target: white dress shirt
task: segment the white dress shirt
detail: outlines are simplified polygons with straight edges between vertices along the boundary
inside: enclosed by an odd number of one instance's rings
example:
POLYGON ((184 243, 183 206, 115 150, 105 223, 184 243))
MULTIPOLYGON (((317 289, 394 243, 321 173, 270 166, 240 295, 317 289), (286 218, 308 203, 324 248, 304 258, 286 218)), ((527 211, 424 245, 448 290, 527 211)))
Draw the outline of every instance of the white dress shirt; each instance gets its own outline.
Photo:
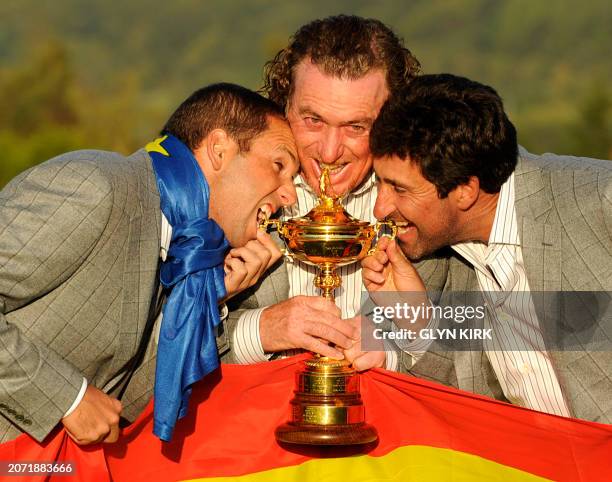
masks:
POLYGON ((487 244, 472 241, 450 246, 474 267, 480 289, 484 295, 489 317, 485 319, 485 328, 493 328, 493 340, 485 340, 484 349, 506 397, 512 403, 541 411, 569 417, 570 412, 548 354, 545 349, 538 319, 533 302, 524 265, 515 207, 514 174, 501 187, 493 225, 487 244))
MULTIPOLYGON (((259 332, 259 319, 265 307, 253 310, 247 310, 239 317, 233 337, 234 356, 239 363, 247 364, 267 361, 271 355, 263 352, 259 332)), ((336 268, 342 280, 342 286, 335 291, 335 301, 341 310, 342 318, 350 318, 359 313, 361 306, 361 298, 364 287, 362 279, 360 262, 336 268)), ((347 212, 358 219, 372 223, 376 222, 373 212, 377 192, 374 173, 360 187, 343 198, 342 203, 347 212)), ((284 263, 288 270, 289 284, 289 298, 299 295, 320 296, 319 290, 313 283, 317 268, 295 260, 289 260, 284 263)), ((297 176, 295 181, 297 196, 297 204, 283 209, 282 220, 306 215, 317 203, 318 197, 301 177, 297 176)), ((386 369, 397 370, 398 360, 396 353, 390 346, 386 346, 386 369)))

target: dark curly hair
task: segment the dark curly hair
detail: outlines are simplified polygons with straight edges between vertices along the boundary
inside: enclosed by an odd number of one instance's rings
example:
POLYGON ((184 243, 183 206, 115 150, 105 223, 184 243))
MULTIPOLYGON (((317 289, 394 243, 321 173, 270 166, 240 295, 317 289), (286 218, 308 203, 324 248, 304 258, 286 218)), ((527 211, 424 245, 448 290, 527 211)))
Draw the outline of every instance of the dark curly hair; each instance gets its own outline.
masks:
POLYGON ((518 152, 516 130, 504 111, 502 100, 493 88, 465 78, 447 74, 418 76, 404 90, 384 104, 370 132, 370 149, 374 157, 395 156, 415 162, 426 179, 436 186, 438 197, 443 198, 456 187, 467 182, 472 175, 477 177, 483 190, 488 193, 497 193, 516 167, 518 152))
POLYGON ((379 68, 386 73, 387 86, 392 94, 420 73, 420 64, 394 32, 380 21, 373 19, 366 19, 356 16, 339 15, 313 21, 301 27, 291 38, 288 46, 277 53, 274 59, 266 63, 264 70, 264 85, 260 91, 285 109, 292 93, 292 81, 294 70, 303 59, 308 58, 324 72, 333 76, 354 79, 361 78, 372 69, 379 68))

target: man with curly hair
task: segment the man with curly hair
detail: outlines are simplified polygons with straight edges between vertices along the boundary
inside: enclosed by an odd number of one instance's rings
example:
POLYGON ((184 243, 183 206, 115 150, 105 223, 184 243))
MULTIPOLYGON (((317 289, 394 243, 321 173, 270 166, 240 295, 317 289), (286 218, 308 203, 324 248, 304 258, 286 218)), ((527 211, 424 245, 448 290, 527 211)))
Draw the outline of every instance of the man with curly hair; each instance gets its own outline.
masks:
MULTIPOLYGON (((373 209, 376 194, 369 143, 369 131, 385 100, 419 73, 421 65, 391 29, 378 20, 342 15, 313 21, 300 28, 274 59, 266 64, 264 93, 284 108, 296 141, 301 169, 296 181, 298 203, 282 212, 283 219, 306 214, 316 203, 319 192, 319 178, 324 167, 329 168, 331 185, 335 193, 343 196, 343 203, 348 212, 359 219, 374 222, 373 209)), ((305 349, 338 359, 347 358, 357 367, 384 366, 393 370, 397 365, 397 358, 391 350, 385 358, 385 351, 364 353, 360 352, 358 314, 362 289, 361 269, 358 263, 340 268, 342 287, 335 292, 337 306, 321 297, 312 282, 317 270, 298 261, 280 265, 249 293, 242 297, 242 303, 229 315, 228 326, 233 348, 228 362, 253 363, 268 360, 276 353, 294 349, 305 349)))

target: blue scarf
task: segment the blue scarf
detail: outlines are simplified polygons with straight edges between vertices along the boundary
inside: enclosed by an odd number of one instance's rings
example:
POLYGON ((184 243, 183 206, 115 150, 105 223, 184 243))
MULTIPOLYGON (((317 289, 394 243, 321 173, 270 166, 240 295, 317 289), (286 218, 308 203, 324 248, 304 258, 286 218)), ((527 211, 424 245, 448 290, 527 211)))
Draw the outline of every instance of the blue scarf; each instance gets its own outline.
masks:
POLYGON ((225 296, 223 261, 229 245, 222 230, 216 222, 208 218, 209 200, 209 186, 191 151, 175 137, 168 135, 148 144, 145 148, 151 157, 160 195, 161 209, 172 227, 172 236, 167 258, 161 265, 160 278, 163 287, 171 290, 164 307, 158 346, 154 394, 154 434, 164 441, 170 441, 176 421, 186 415, 192 384, 219 367, 218 356, 214 329, 220 322, 217 300, 225 296))

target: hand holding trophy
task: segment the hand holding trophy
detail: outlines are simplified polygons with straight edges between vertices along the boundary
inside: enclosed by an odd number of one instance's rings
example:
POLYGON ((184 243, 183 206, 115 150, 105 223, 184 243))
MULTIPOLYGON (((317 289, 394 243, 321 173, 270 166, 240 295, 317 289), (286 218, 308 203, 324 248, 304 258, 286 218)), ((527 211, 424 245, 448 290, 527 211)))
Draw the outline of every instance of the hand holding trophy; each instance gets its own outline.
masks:
MULTIPOLYGON (((283 443, 318 445, 353 445, 369 443, 377 440, 377 433, 375 428, 365 423, 365 412, 359 389, 359 376, 348 362, 315 355, 305 362, 304 368, 296 374, 296 385, 295 396, 291 403, 291 420, 277 428, 275 434, 278 441, 283 443)), ((374 225, 356 219, 349 215, 340 204, 338 196, 328 194, 330 184, 328 168, 321 173, 319 203, 305 216, 284 221, 276 220, 265 220, 259 226, 265 230, 269 225, 275 225, 286 246, 284 255, 318 267, 319 272, 315 279, 315 285, 322 290, 322 296, 334 301, 334 290, 341 285, 341 278, 335 271, 337 267, 359 261, 370 252, 374 240, 383 226, 389 226, 392 231, 391 237, 395 237, 397 228, 391 221, 379 222, 374 225)))

